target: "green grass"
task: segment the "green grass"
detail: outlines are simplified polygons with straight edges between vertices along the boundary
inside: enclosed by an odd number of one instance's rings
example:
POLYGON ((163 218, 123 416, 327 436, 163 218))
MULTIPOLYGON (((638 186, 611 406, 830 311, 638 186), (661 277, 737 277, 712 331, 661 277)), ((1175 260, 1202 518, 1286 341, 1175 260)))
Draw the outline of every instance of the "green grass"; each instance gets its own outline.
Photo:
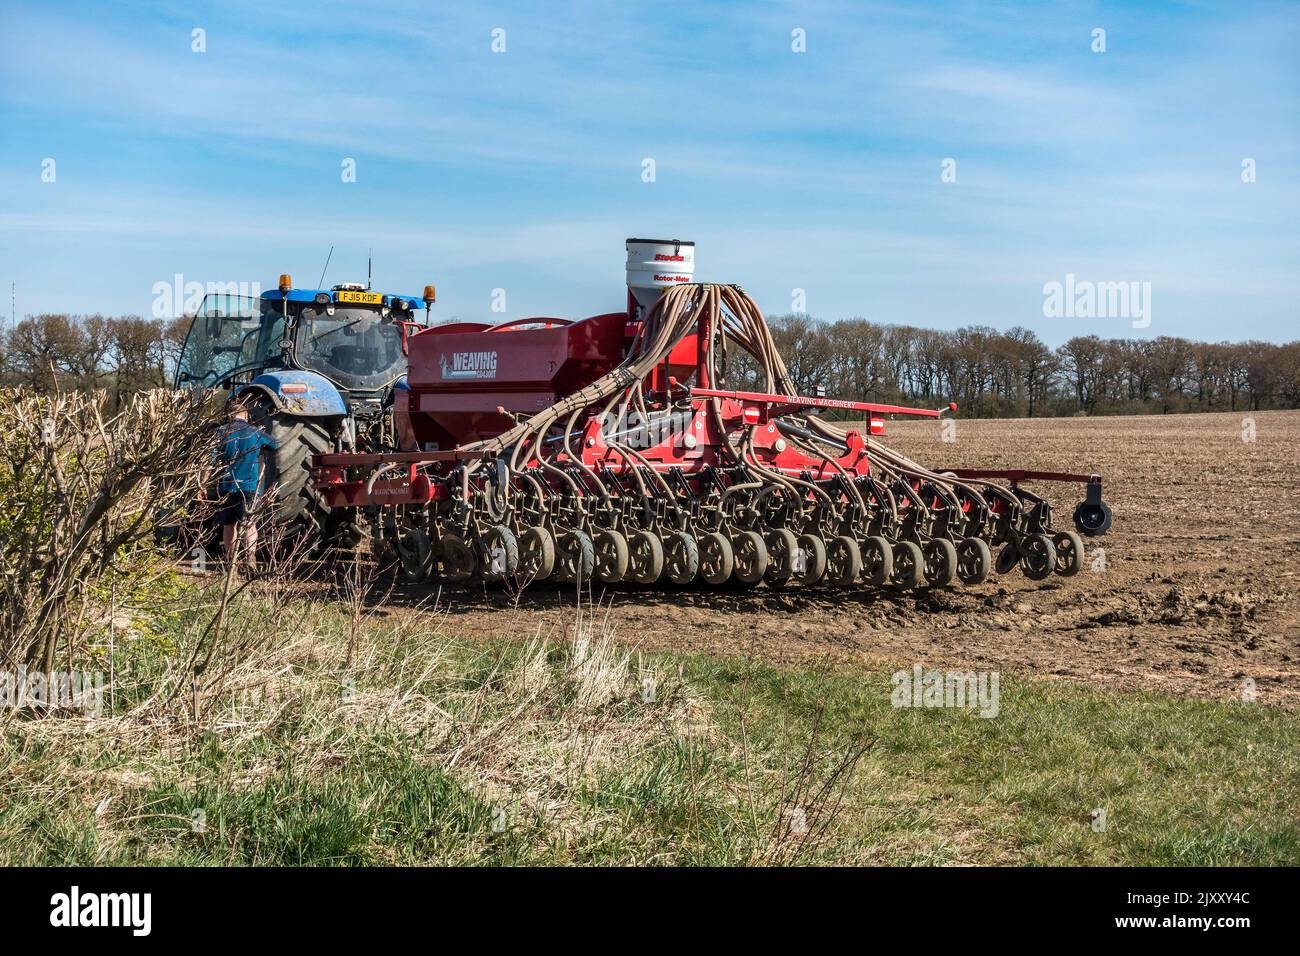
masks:
POLYGON ((853 841, 867 841, 866 859, 888 863, 993 863, 1191 865, 1294 864, 1300 861, 1300 714, 1278 708, 1140 693, 1111 692, 1045 680, 1018 680, 1003 674, 999 715, 992 720, 952 709, 896 709, 890 706, 888 673, 827 673, 697 660, 689 673, 714 697, 735 700, 747 678, 751 732, 764 746, 779 747, 782 719, 805 725, 818 702, 825 703, 825 723, 834 735, 864 729, 880 741, 856 774, 842 822, 848 856, 853 841), (1100 806, 1107 813, 1104 832, 1093 831, 1092 811, 1100 806))
MULTIPOLYGON (((367 612, 356 661, 346 664, 347 613, 340 604, 290 602, 253 600, 236 615, 229 677, 195 713, 185 694, 164 702, 168 667, 183 659, 203 615, 171 608, 117 653, 125 671, 115 714, 93 721, 0 717, 0 863, 254 865, 515 864, 973 863, 1220 865, 1300 863, 1300 713, 1275 707, 1118 692, 1002 674, 999 714, 991 720, 957 709, 895 709, 889 672, 774 666, 748 660, 662 656, 632 660, 594 635, 591 647, 575 649, 563 639, 543 648, 511 639, 490 646, 445 636, 446 618, 367 612), (260 645, 239 638, 265 628, 268 619, 296 621, 260 645), (809 822, 806 836, 791 830, 795 811, 809 822), (1093 830, 1092 811, 1105 808, 1106 829, 1093 830), (656 681, 653 700, 640 693, 647 676, 656 681), (862 759, 846 764, 845 755, 866 744, 862 759)), ((212 595, 193 594, 196 609, 212 595)))

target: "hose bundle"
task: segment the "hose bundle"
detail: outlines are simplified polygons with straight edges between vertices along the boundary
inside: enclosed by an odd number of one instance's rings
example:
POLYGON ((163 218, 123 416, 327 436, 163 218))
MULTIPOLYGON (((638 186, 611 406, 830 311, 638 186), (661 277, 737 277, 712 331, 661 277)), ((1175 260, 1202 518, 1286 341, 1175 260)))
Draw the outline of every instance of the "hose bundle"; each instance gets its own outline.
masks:
MULTIPOLYGON (((771 393, 792 396, 798 394, 759 306, 738 286, 695 283, 667 289, 646 315, 622 363, 614 370, 497 436, 465 446, 465 450, 479 453, 485 459, 504 456, 508 463, 507 475, 512 474, 531 456, 580 495, 587 491, 567 472, 548 461, 545 436, 558 424, 563 430, 562 446, 571 461, 578 463, 596 494, 607 495, 603 485, 568 445, 582 413, 597 406, 620 422, 630 409, 648 417, 643 382, 685 336, 694 334, 702 321, 712 332, 703 359, 711 384, 720 380, 718 361, 734 345, 750 355, 756 364, 763 389, 771 393)), ((886 478, 904 478, 927 484, 950 506, 959 507, 957 488, 980 504, 984 500, 976 487, 947 474, 937 474, 868 436, 866 445, 873 469, 886 478)), ((725 450, 733 462, 752 471, 759 485, 770 484, 794 494, 805 492, 825 498, 824 490, 764 466, 752 453, 752 428, 725 450)), ((799 448, 843 472, 835 458, 816 447, 822 444, 843 445, 846 431, 814 415, 806 415, 792 420, 815 440, 789 436, 799 448)), ((636 450, 611 439, 606 443, 629 462, 648 466, 644 470, 670 494, 666 481, 636 450)), ((719 400, 711 397, 707 404, 720 433, 724 434, 719 400)), ((643 493, 648 491, 640 468, 631 472, 643 493)), ((898 483, 905 495, 915 495, 906 481, 898 483)), ((852 481, 845 483, 860 503, 861 497, 852 481)), ((985 488, 1004 495, 1004 490, 981 483, 985 488)), ((892 495, 885 491, 886 505, 893 507, 892 495)))

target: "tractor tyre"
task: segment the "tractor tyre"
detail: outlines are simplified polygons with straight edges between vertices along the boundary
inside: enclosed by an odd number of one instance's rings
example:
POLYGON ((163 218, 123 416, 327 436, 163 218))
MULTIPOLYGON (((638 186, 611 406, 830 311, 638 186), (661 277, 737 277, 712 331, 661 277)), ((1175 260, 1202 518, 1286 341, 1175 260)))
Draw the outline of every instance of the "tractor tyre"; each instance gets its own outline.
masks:
POLYGON ((328 545, 346 548, 355 547, 362 537, 355 509, 331 510, 313 488, 310 478, 312 455, 334 451, 333 441, 320 419, 295 417, 276 410, 267 403, 258 403, 253 412, 254 422, 261 426, 277 444, 277 448, 269 454, 264 485, 270 494, 276 537, 291 551, 328 545))

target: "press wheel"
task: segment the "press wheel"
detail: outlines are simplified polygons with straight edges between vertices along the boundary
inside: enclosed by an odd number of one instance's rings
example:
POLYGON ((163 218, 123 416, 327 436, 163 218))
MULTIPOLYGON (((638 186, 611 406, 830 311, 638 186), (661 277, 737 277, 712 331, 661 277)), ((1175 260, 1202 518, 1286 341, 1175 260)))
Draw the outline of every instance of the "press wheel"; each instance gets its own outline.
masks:
POLYGON ((635 583, 645 585, 653 584, 658 581, 664 570, 665 558, 663 542, 658 535, 651 531, 640 531, 633 535, 629 542, 630 558, 628 577, 635 583))
POLYGON ((612 529, 599 532, 594 538, 595 556, 595 565, 594 572, 597 579, 606 584, 613 584, 623 580, 627 574, 630 562, 630 552, 628 540, 621 532, 612 529))

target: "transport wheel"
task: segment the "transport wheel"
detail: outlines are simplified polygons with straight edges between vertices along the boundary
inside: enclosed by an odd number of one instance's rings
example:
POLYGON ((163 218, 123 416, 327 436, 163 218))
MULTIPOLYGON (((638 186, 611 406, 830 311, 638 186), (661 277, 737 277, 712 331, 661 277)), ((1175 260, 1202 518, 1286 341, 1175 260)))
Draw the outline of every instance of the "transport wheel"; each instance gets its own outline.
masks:
POLYGON ((1019 550, 1014 542, 1008 542, 999 552, 996 564, 996 570, 999 575, 1009 574, 1018 565, 1020 558, 1019 550))
POLYGON ((594 538, 595 556, 595 575, 602 583, 611 584, 621 582, 628 572, 630 557, 628 541, 621 532, 614 530, 606 530, 598 533, 594 538))
POLYGON ((1053 539, 1053 544, 1056 552, 1055 571, 1058 575, 1071 576, 1078 573, 1082 565, 1084 553, 1084 545, 1081 537, 1074 532, 1064 531, 1056 534, 1053 539))
POLYGON ((761 535, 752 531, 741 531, 733 538, 732 543, 735 560, 732 579, 743 586, 752 586, 761 581, 767 571, 770 562, 766 546, 761 535))
POLYGON ((575 530, 562 535, 557 544, 555 576, 559 581, 576 583, 580 586, 591 581, 595 563, 594 545, 591 537, 581 530, 575 530))
POLYGON ((664 538, 666 572, 670 582, 679 585, 686 585, 694 581, 700 570, 700 555, 698 545, 694 537, 686 532, 672 532, 664 538))
POLYGON ((498 525, 489 527, 482 536, 483 551, 482 576, 485 582, 499 583, 516 574, 519 566, 519 544, 513 532, 505 526, 498 525))
POLYGON ((1051 575, 1056 567, 1056 550, 1051 538, 1044 534, 1034 534, 1025 538, 1021 547, 1020 566, 1025 576, 1033 580, 1041 580, 1051 575))
POLYGON ((924 579, 925 558, 919 545, 909 541, 896 542, 893 548, 893 559, 894 565, 890 583, 893 587, 901 589, 917 587, 924 579))
POLYGON ((826 574, 828 562, 826 545, 818 535, 805 534, 798 537, 798 546, 802 553, 802 570, 799 569, 800 562, 796 559, 793 581, 800 586, 810 586, 816 584, 826 574))
POLYGON ((443 537, 440 542, 440 548, 444 575, 449 582, 463 582, 472 576, 478 566, 475 554, 467 542, 458 535, 450 534, 443 537))
POLYGON ((796 536, 790 530, 782 528, 770 531, 765 538, 765 545, 768 555, 768 565, 765 575, 767 583, 778 586, 789 581, 795 572, 796 559, 803 559, 796 536))
POLYGON ((988 577, 992 568, 992 559, 990 547, 982 538, 970 537, 963 540, 957 548, 957 576, 964 585, 977 585, 983 583, 988 577))
POLYGON ((543 526, 533 526, 526 529, 520 537, 520 558, 519 573, 524 579, 540 581, 549 578, 554 571, 556 559, 556 548, 554 538, 549 529, 543 526))
POLYGON ((663 543, 657 534, 651 531, 639 531, 629 541, 630 555, 629 578, 637 584, 648 585, 656 583, 664 571, 665 557, 663 543))
POLYGON ((925 579, 931 587, 946 587, 951 585, 956 578, 958 561, 957 548, 951 540, 944 538, 934 538, 927 542, 923 548, 923 568, 925 579))
POLYGON ((700 560, 700 574, 709 585, 720 586, 730 579, 734 569, 734 552, 728 539, 719 532, 710 532, 700 537, 698 541, 700 560))
POLYGON ((866 583, 874 587, 882 587, 890 581, 893 573, 893 550, 888 540, 882 536, 870 536, 861 545, 863 567, 862 575, 866 583))
POLYGON ((854 538, 847 536, 837 536, 827 544, 827 580, 836 587, 850 587, 858 580, 863 568, 863 560, 858 543, 854 538))
POLYGON ((410 529, 397 536, 394 545, 400 565, 399 573, 402 580, 409 582, 423 581, 431 574, 433 551, 429 536, 422 529, 410 529))
POLYGON ((1111 527, 1113 515, 1110 506, 1104 502, 1081 502, 1076 508, 1073 518, 1076 529, 1082 534, 1090 536, 1098 536, 1106 534, 1111 527))

